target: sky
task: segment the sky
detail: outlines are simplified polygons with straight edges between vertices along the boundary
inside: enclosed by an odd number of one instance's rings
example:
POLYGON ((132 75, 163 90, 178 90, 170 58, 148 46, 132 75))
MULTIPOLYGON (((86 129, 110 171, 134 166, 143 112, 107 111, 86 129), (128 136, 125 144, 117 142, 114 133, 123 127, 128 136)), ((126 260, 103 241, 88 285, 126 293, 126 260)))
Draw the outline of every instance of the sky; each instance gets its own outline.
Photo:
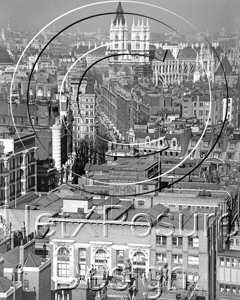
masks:
MULTIPOLYGON (((201 31, 204 32, 207 30, 214 32, 220 32, 222 27, 227 31, 240 32, 240 0, 144 0, 134 0, 134 1, 148 4, 157 5, 165 9, 165 10, 139 3, 132 3, 128 0, 122 1, 123 12, 144 14, 147 17, 155 18, 178 30, 181 34, 201 31)), ((108 4, 95 0, 0 0, 0 28, 7 27, 8 20, 12 29, 17 31, 26 30, 39 30, 41 29, 56 18, 73 9, 89 4, 97 3, 97 4, 79 10, 73 13, 68 14, 55 23, 56 30, 60 30, 67 26, 73 22, 92 15, 102 13, 115 13, 119 1, 107 0, 108 4)), ((80 22, 78 26, 80 31, 95 31, 100 27, 103 32, 108 32, 112 15, 109 14, 104 16, 92 18, 87 21, 80 22)), ((168 32, 172 30, 168 27, 150 19, 151 32, 168 32)), ((132 25, 133 16, 129 15, 125 15, 128 21, 128 25, 132 25)))

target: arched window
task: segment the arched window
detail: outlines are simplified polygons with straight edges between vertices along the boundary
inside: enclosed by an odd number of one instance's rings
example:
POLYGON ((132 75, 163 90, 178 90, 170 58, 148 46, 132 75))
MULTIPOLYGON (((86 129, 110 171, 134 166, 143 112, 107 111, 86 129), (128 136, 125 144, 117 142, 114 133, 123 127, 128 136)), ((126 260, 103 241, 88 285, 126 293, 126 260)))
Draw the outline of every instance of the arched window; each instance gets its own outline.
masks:
POLYGON ((57 257, 57 276, 60 277, 69 277, 70 275, 70 252, 66 247, 62 247, 58 250, 57 257))
POLYGON ((140 37, 138 36, 137 35, 135 39, 136 43, 136 50, 140 50, 140 37))
POLYGON ((95 253, 95 264, 104 264, 107 260, 107 253, 106 251, 102 249, 98 249, 95 253))
POLYGON ((125 190, 125 195, 127 195, 131 194, 132 190, 131 191, 131 187, 126 187, 125 190))
POLYGON ((118 36, 116 34, 115 39, 115 48, 118 49, 118 44, 119 46, 118 40, 118 36))
POLYGON ((114 195, 119 195, 120 193, 120 188, 118 187, 114 187, 114 195))
POLYGON ((145 140, 146 143, 150 144, 150 137, 146 137, 145 140))
POLYGON ((145 35, 144 40, 144 50, 148 49, 147 48, 147 37, 145 35))
POLYGON ((145 268, 146 270, 146 258, 143 252, 139 251, 137 252, 135 252, 133 256, 133 271, 139 274, 145 273, 146 272, 145 268))
POLYGON ((97 275, 101 275, 105 272, 108 271, 108 257, 107 252, 103 249, 99 249, 95 252, 95 256, 94 258, 96 273, 97 275))

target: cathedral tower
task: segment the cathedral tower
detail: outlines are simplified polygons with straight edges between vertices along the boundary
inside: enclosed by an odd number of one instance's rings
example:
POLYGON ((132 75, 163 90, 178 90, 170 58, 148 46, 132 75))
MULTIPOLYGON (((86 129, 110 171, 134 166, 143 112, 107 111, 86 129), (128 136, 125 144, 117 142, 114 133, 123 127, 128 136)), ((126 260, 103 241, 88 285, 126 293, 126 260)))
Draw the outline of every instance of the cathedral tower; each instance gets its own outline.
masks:
POLYGON ((107 55, 114 54, 118 54, 120 55, 109 58, 109 73, 110 77, 119 75, 123 72, 131 75, 135 66, 144 65, 149 62, 149 52, 150 30, 148 20, 144 23, 143 18, 140 25, 140 20, 135 26, 134 19, 131 29, 131 39, 128 43, 128 28, 127 21, 125 17, 121 2, 119 2, 116 12, 115 18, 111 20, 110 31, 110 43, 111 43, 107 52, 107 55))

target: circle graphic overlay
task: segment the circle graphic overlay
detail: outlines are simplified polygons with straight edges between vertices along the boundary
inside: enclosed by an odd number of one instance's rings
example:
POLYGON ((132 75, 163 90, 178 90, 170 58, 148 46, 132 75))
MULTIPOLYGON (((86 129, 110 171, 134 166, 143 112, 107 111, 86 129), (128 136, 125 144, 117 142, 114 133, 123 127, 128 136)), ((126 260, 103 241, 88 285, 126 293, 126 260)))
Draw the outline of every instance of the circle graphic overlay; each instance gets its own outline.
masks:
MULTIPOLYGON (((190 155, 191 155, 192 151, 189 156, 188 156, 179 164, 174 168, 166 173, 161 175, 151 180, 156 179, 167 174, 171 171, 172 171, 177 167, 183 163, 190 155)), ((157 7, 166 11, 167 11, 166 9, 162 8, 159 7, 151 4, 148 4, 136 1, 124 1, 122 2, 127 2, 138 3, 147 5, 157 7)), ((216 144, 218 140, 217 139, 214 145, 207 155, 206 155, 204 159, 199 165, 195 167, 195 169, 206 159, 216 144)), ((45 29, 47 27, 58 19, 58 18, 56 19, 46 26, 45 25, 45 29)), ((97 4, 109 2, 109 1, 106 1, 102 2, 95 3, 97 6, 97 4)), ((209 112, 207 123, 206 125, 207 126, 209 120, 210 114, 209 112)), ((210 99, 212 95, 211 94, 211 88, 210 91, 210 99)), ((223 126, 226 120, 226 118, 223 123, 223 126)), ((117 1, 111 1, 112 2, 119 2, 117 1)), ((190 24, 188 21, 184 20, 185 21, 190 24)), ((191 25, 191 26, 195 28, 195 26, 191 25)), ((10 93, 10 99, 12 95, 10 93)), ((206 130, 206 126, 205 128, 204 134, 206 130)), ((181 16, 177 16, 179 17, 182 19, 184 19, 180 17, 181 16)), ((191 173, 194 169, 189 172, 191 173)), ((44 30, 43 28, 40 32, 44 30)), ((215 51, 214 48, 213 49, 212 47, 213 51, 215 51)), ((209 88, 210 86, 210 81, 209 83, 209 88)), ((187 175, 183 177, 183 178, 187 176, 188 174, 187 175)), ((208 42, 208 43, 210 42, 206 39, 208 42)), ((226 110, 226 114, 227 116, 227 112, 226 110)), ((67 13, 63 14, 66 15, 67 13)), ((175 16, 176 14, 173 13, 175 16)), ((197 147, 199 144, 198 142, 197 147)), ((182 179, 181 177, 180 181, 182 179)), ((71 10, 74 11, 76 10, 71 10)), ((210 45, 212 48, 211 44, 210 45)), ((20 61, 21 57, 19 60, 20 61)), ((139 182, 142 183, 144 182, 139 182)), ((138 183, 133 183, 136 184, 138 183)), ((171 13, 173 12, 169 12, 171 13)), ((223 129, 223 127, 221 128, 223 129)), ((129 145, 128 143, 127 145, 129 145)), ((171 183, 170 185, 172 185, 171 183)), ((16 69, 15 70, 16 72, 16 69)), ((13 77, 14 79, 14 76, 13 77)), ((225 77, 226 79, 226 76, 225 77)), ((228 97, 227 98, 228 100, 228 97)), ((11 104, 11 101, 10 102, 11 104)), ((222 130, 221 131, 222 133, 222 130)))

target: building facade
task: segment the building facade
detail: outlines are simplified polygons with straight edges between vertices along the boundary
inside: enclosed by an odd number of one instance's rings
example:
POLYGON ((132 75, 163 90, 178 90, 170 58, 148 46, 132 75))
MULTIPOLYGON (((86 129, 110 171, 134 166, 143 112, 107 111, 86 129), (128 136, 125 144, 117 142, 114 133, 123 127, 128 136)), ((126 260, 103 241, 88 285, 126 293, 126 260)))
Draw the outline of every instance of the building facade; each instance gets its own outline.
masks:
POLYGON ((19 133, 18 135, 16 134, 0 139, 1 154, 0 161, 0 166, 1 170, 0 174, 1 182, 0 195, 1 201, 1 205, 6 204, 11 201, 32 191, 36 191, 37 179, 37 148, 35 145, 35 135, 30 133, 31 134, 23 134, 19 133))

